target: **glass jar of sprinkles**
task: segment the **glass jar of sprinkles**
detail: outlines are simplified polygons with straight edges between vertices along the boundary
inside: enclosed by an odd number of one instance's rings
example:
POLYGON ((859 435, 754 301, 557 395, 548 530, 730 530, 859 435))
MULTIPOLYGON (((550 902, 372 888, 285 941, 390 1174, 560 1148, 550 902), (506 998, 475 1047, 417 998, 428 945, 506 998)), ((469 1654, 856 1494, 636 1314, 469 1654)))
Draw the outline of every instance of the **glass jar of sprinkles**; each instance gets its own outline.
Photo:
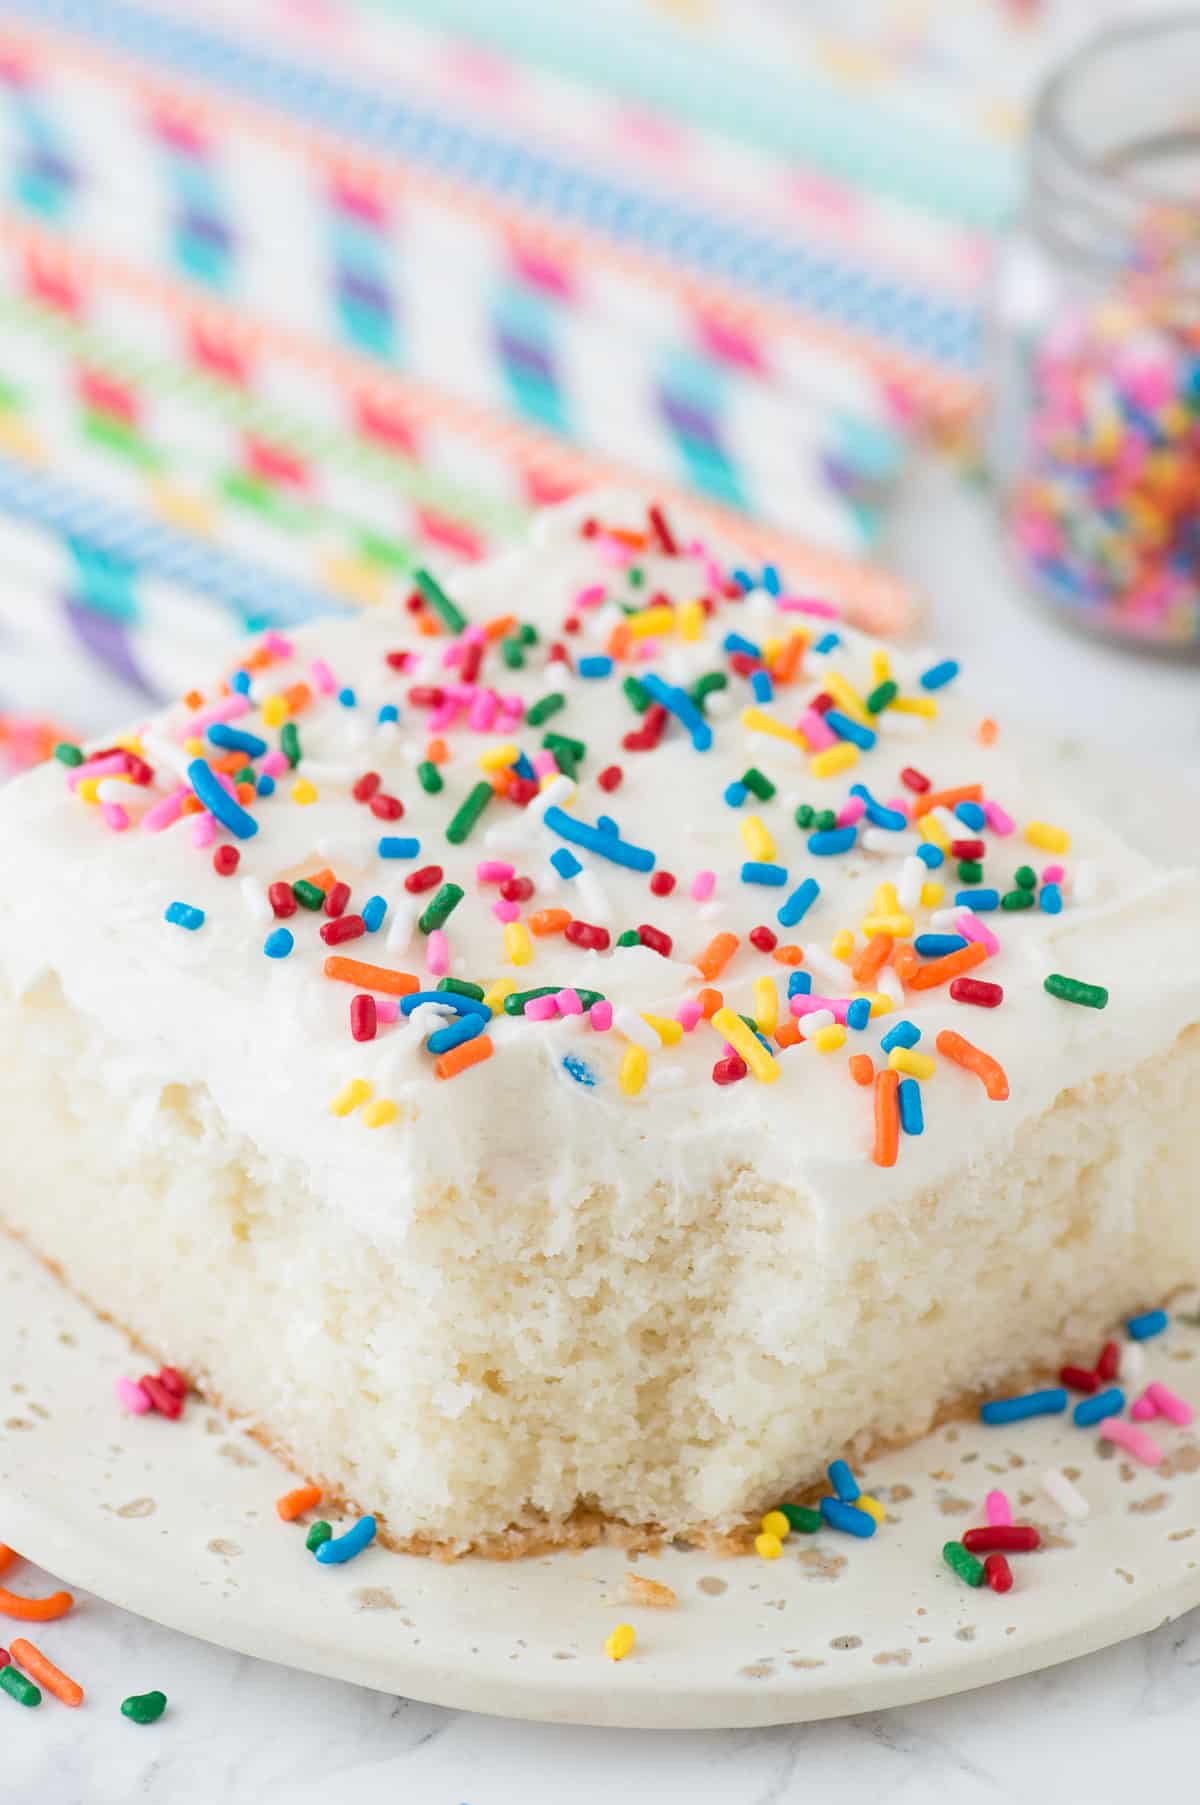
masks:
POLYGON ((1123 640, 1185 653, 1200 650, 1200 11, 1101 33, 1065 64, 1043 89, 1032 117, 1026 210, 1003 255, 997 285, 991 454, 1002 491, 1006 530, 1025 582, 1071 621, 1123 640))

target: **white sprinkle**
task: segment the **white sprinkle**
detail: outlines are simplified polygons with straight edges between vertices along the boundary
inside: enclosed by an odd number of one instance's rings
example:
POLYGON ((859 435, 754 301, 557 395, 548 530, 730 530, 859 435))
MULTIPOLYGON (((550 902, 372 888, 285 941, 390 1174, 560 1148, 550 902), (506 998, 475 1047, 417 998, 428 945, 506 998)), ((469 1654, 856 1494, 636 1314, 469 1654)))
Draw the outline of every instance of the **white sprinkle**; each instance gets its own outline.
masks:
POLYGON ((647 1087, 656 1091, 675 1090, 682 1086, 685 1074, 681 1065, 677 1064, 664 1065, 656 1064, 651 1067, 647 1081, 647 1087))
POLYGON ((355 766, 312 760, 306 756, 302 761, 302 768, 300 774, 315 782, 352 783, 360 773, 355 766))
POLYGON ((429 1034, 435 1031, 456 1014, 455 1010, 447 1006, 433 1003, 424 1003, 416 1006, 411 1012, 408 1018, 418 1037, 422 1041, 426 1040, 429 1034))
POLYGON ((818 1009, 807 1014, 799 1019, 800 1030, 806 1039, 810 1039, 822 1028, 835 1024, 836 1016, 832 1010, 824 1009, 818 1009))
POLYGON ((606 925, 612 918, 612 909, 607 895, 594 872, 586 864, 572 881, 573 895, 582 906, 583 919, 591 921, 595 925, 606 925))
POLYGON ((876 991, 886 996, 895 1004, 901 1004, 904 1000, 904 994, 902 986, 896 973, 888 967, 884 967, 876 975, 874 982, 876 991))
POLYGON ((964 912, 969 913, 964 907, 956 906, 939 909, 931 913, 930 920, 930 926, 940 931, 957 931, 959 926, 959 918, 964 912))
POLYGON ((920 716, 896 712, 892 709, 885 709, 875 720, 874 724, 879 735, 894 738, 914 739, 918 737, 923 737, 927 730, 927 722, 920 716))
MULTIPOLYGON (((916 847, 921 843, 918 834, 893 831, 872 826, 865 829, 860 833, 858 844, 867 851, 886 854, 915 854, 916 847)), ((914 859, 914 863, 921 864, 919 860, 914 859)))
POLYGON ((192 755, 185 752, 180 746, 173 744, 153 731, 147 729, 142 736, 142 743, 147 760, 154 766, 165 765, 178 776, 186 780, 192 755))
POLYGON ((1123 1385, 1131 1386, 1140 1381, 1144 1374, 1146 1365, 1145 1351, 1139 1343, 1130 1339, 1120 1342, 1118 1376, 1123 1385))
POLYGON ((1070 877, 1070 887, 1072 898, 1077 904, 1084 905, 1094 901, 1097 889, 1097 874, 1095 864, 1089 860, 1081 860, 1076 864, 1070 877))
POLYGON ((564 774, 559 773, 540 791, 539 795, 531 800, 524 811, 524 818, 540 824, 546 812, 551 806, 564 806, 574 797, 576 790, 576 784, 564 774))
POLYGON ((248 874, 242 876, 239 881, 239 887, 244 906, 252 919, 266 922, 273 918, 273 911, 263 886, 256 877, 248 874))
POLYGON ((1047 1496, 1069 1516, 1081 1521, 1089 1515, 1090 1508, 1086 1499, 1069 1479, 1059 1469, 1049 1469, 1041 1475, 1041 1485, 1047 1496))
POLYGON ((734 704, 733 699, 726 690, 718 691, 714 690, 708 693, 705 699, 705 708, 707 717, 714 719, 723 718, 729 714, 734 704))
POLYGON ((329 835, 318 838, 315 849, 320 857, 335 864, 346 864, 364 868, 373 857, 377 848, 377 840, 335 835, 329 835))
MULTIPOLYGON (((909 856, 904 859, 897 887, 897 897, 901 910, 906 912, 910 911, 918 905, 927 874, 927 869, 922 860, 915 856, 909 856)), ((890 838, 901 836, 886 836, 890 838)))
POLYGON ((940 805, 928 811, 930 817, 940 824, 950 838, 955 839, 966 837, 963 825, 946 806, 940 805))
POLYGON ((402 953, 406 951, 410 944, 420 904, 416 900, 406 901, 394 903, 390 912, 390 923, 386 938, 386 947, 389 952, 402 953))
POLYGON ((627 1040, 649 1052, 655 1052, 661 1045, 657 1032, 644 1021, 640 1014, 626 1005, 614 1011, 613 1025, 627 1040))
POLYGON ((815 974, 844 989, 851 982, 848 968, 835 959, 825 948, 815 943, 805 943, 802 948, 806 967, 815 974))

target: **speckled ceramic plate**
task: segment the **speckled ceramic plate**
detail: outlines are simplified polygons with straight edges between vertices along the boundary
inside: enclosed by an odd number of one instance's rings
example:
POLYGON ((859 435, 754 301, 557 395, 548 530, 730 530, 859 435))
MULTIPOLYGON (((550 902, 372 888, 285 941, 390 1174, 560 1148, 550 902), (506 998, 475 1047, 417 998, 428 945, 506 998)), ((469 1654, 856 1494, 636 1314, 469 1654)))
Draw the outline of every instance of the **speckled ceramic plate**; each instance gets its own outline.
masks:
MULTIPOLYGON (((503 1565, 470 1560, 449 1567, 372 1548, 347 1567, 323 1568, 304 1550, 304 1526, 279 1522, 273 1500, 297 1481, 253 1442, 194 1397, 181 1421, 123 1417, 112 1394, 117 1375, 140 1370, 119 1333, 76 1303, 19 1245, 0 1243, 0 1338, 6 1402, 0 1428, 0 1536, 60 1578, 164 1624, 246 1653, 426 1701, 525 1718, 628 1726, 723 1727, 807 1720, 934 1697, 1042 1667, 1148 1629, 1200 1602, 1200 1438, 1156 1423, 1169 1457, 1157 1471, 1131 1465, 1063 1418, 1000 1429, 953 1425, 870 1468, 870 1488, 887 1505, 888 1523, 867 1544, 829 1532, 793 1539, 773 1563, 672 1550, 636 1561, 637 1570, 675 1588, 679 1608, 657 1611, 626 1602, 628 1559, 611 1549, 503 1565), (941 1544, 979 1520, 989 1487, 1005 1487, 1019 1515, 1042 1528, 1043 1550, 1014 1560, 1016 1588, 1005 1597, 966 1588, 941 1564, 941 1544), (1087 1521, 1069 1525, 1041 1492, 1037 1475, 1050 1464, 1069 1469, 1092 1507, 1087 1521), (605 1635, 623 1619, 637 1627, 637 1653, 616 1666, 603 1655, 605 1635)), ((1200 1404, 1200 1328, 1187 1321, 1196 1300, 1184 1299, 1169 1336, 1148 1345, 1149 1372, 1200 1404)))

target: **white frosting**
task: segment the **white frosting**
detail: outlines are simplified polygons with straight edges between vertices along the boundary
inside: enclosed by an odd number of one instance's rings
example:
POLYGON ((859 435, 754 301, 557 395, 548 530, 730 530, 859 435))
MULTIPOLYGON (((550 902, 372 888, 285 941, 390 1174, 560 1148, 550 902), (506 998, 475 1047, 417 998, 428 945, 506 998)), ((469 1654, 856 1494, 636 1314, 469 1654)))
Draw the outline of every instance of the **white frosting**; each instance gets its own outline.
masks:
MULTIPOLYGON (((574 610, 574 597, 593 583, 639 602, 660 590, 678 603, 713 591, 703 559, 639 554, 640 589, 578 532, 579 506, 542 517, 529 543, 453 580, 454 597, 473 623, 508 613, 537 626, 541 639, 517 672, 490 649, 479 680, 528 701, 561 689, 569 704, 543 727, 486 733, 450 726, 444 792, 428 797, 414 775, 428 740, 428 711, 407 701, 413 683, 444 684, 446 638, 422 638, 408 613, 373 614, 296 633, 293 656, 255 677, 258 697, 309 677, 317 657, 358 694, 356 709, 320 695, 296 720, 316 803, 291 801, 292 775, 253 808, 260 825, 232 879, 216 875, 187 818, 163 832, 112 832, 51 764, 11 786, 0 801, 0 967, 18 991, 55 972, 73 1006, 103 1020, 120 1052, 110 1074, 117 1104, 138 1104, 166 1083, 201 1084, 268 1162, 294 1161, 315 1189, 365 1227, 399 1226, 446 1187, 494 1186, 497 1211, 511 1187, 543 1194, 563 1236, 580 1190, 597 1183, 614 1189, 614 1229, 654 1182, 700 1190, 748 1164, 765 1180, 810 1193, 824 1220, 890 1205, 1008 1142, 1066 1086, 1149 1057, 1200 1015, 1199 882, 1191 873, 1162 874, 1044 786, 1037 762, 975 736, 982 711, 951 687, 937 692, 937 720, 884 712, 878 744, 840 777, 813 778, 804 751, 742 725, 750 684, 737 675, 707 709, 715 744, 701 753, 674 719, 654 752, 623 751, 620 738, 640 723, 620 690, 624 670, 654 671, 676 685, 729 664, 720 644, 730 630, 757 641, 803 626, 819 639, 827 624, 777 610, 764 591, 718 609, 701 642, 661 636, 654 659, 591 682, 544 661, 547 643, 561 637, 574 657, 602 652, 620 613, 614 602, 574 610), (1024 823, 1047 819, 1071 832, 1064 913, 988 914, 1002 951, 972 974, 1005 986, 1004 1005, 990 1011, 954 1003, 946 988, 914 992, 829 1055, 806 1043, 778 1052, 779 1082, 713 1083, 723 1041, 705 1024, 649 1054, 648 1083, 632 1098, 616 1082, 627 1036, 592 1031, 586 1017, 534 1023, 498 1014, 489 1027, 496 1055, 450 1082, 437 1082, 422 1037, 436 1021, 402 1022, 359 1045, 349 1033, 350 987, 321 975, 329 951, 424 975, 425 940, 404 877, 434 862, 467 893, 446 926, 454 976, 602 990, 637 1040, 642 1009, 669 1016, 700 987, 691 961, 720 929, 739 934, 742 946, 716 982, 734 1010, 753 1012, 753 979, 773 977, 785 1020, 788 969, 746 939, 756 923, 809 950, 817 994, 853 995, 859 988, 829 949, 837 930, 858 927, 881 880, 912 894, 912 834, 870 830, 848 856, 814 858, 792 816, 797 798, 837 810, 858 780, 881 802, 905 793, 897 773, 911 762, 942 788, 975 781, 1018 822, 1010 839, 986 832, 985 884, 1009 890, 1016 866, 1056 860, 1023 843, 1024 823), (494 800, 464 846, 446 843, 448 817, 479 777, 478 754, 510 738, 533 756, 547 730, 585 741, 587 756, 570 812, 589 823, 605 813, 679 881, 671 896, 653 896, 648 879, 574 845, 585 872, 565 882, 548 863, 561 841, 531 808, 494 800), (926 1133, 903 1140, 893 1169, 871 1163, 871 1093, 849 1078, 847 1057, 870 1052, 901 1015, 916 1024, 939 1069, 922 1087, 926 1133), (585 953, 559 936, 535 939, 532 963, 514 969, 492 910, 499 890, 474 878, 485 858, 507 858, 537 886, 521 914, 556 906, 617 933, 650 922, 674 939, 670 959, 642 947, 585 953), (294 915, 295 952, 278 962, 264 956, 266 885, 331 865, 353 888, 352 911, 377 892, 390 903, 382 931, 330 950, 318 937, 324 915, 294 915), (991 1102, 975 1077, 936 1055, 935 1035, 949 1025, 1006 1066, 1011 1099, 991 1102), (767 826, 789 881, 777 890, 742 882, 743 822, 753 813, 767 826), (328 1110, 335 1091, 356 1076, 399 1105, 398 1120, 377 1131, 328 1110), (1041 985, 1050 970, 1108 986, 1112 1001, 1103 1013, 1054 1000, 1041 985), (353 778, 370 768, 405 805, 402 821, 380 821, 349 795, 353 778), (773 800, 729 807, 722 793, 752 764, 777 785, 773 800), (778 906, 809 875, 822 894, 797 928, 779 928, 778 906), (418 860, 383 861, 375 848, 388 835, 420 838, 418 860), (204 927, 191 933, 162 919, 174 899, 205 910, 204 927), (689 892, 698 871, 718 874, 712 898, 698 905, 689 892), (568 1075, 563 1056, 583 1058, 597 1079, 589 1089, 568 1075), (385 652, 415 650, 420 672, 389 669, 385 652), (1069 876, 1086 863, 1089 901, 1072 901, 1069 876), (625 778, 611 795, 594 778, 612 762, 625 778), (399 727, 378 727, 380 704, 399 707, 399 727), (564 636, 561 622, 574 611, 583 630, 564 636)), ((780 689, 764 710, 791 727, 833 669, 863 693, 872 687, 869 640, 833 623, 843 642, 829 655, 807 653, 804 677, 780 689)), ((172 787, 190 712, 181 702, 142 735, 147 758, 161 767, 155 797, 172 787)), ((929 656, 892 650, 892 674, 909 695, 929 656)), ((943 903, 913 910, 919 933, 962 889, 948 860, 943 903)), ((602 518, 637 524, 636 510, 591 501, 602 518)), ((255 711, 235 723, 277 744, 255 711)), ((875 988, 903 994, 890 969, 875 988)))

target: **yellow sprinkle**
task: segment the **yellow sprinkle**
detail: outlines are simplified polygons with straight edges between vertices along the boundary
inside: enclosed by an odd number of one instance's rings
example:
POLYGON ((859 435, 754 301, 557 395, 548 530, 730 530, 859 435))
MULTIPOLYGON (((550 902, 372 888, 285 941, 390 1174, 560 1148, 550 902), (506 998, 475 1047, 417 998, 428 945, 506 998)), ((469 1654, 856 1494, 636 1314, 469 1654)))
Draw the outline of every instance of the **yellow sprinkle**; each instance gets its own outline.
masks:
MULTIPOLYGON (((556 783, 563 774, 554 770, 542 774, 539 780, 539 789, 544 790, 552 783, 556 783)), ((566 808, 571 807, 574 801, 576 792, 574 786, 570 791, 565 793, 559 800, 559 806, 566 808)))
POLYGON ((768 1035, 774 1032, 778 1019, 778 995, 775 983, 770 976, 762 976, 755 979, 753 987, 754 1003, 753 1013, 760 1031, 768 1035))
POLYGON ((282 695, 275 694, 264 698, 260 708, 264 725, 271 727, 279 726, 288 718, 288 704, 282 695))
POLYGON ((890 915, 873 915, 864 918, 860 925, 862 933, 868 938, 876 933, 884 933, 900 939, 910 938, 915 928, 910 914, 898 913, 890 915))
POLYGON ((765 1083, 773 1082, 778 1078, 780 1069, 776 1060, 763 1046, 760 1040, 730 1008, 724 1007, 714 1012, 710 1024, 736 1051, 756 1078, 765 1083))
POLYGON ((855 993, 869 1001, 871 1017, 890 1013, 895 1006, 892 998, 885 993, 879 992, 859 992, 855 993))
POLYGON ((896 886, 890 882, 881 882, 875 889, 872 907, 875 915, 890 915, 899 912, 899 902, 896 886))
POLYGON ((533 947, 528 931, 521 921, 513 921, 504 926, 504 943, 506 952, 512 965, 523 966, 531 962, 533 955, 533 947))
POLYGON ((822 678, 822 686, 837 702, 841 711, 863 725, 869 725, 871 718, 866 708, 864 699, 858 693, 838 672, 826 670, 822 678))
POLYGON ((803 751, 808 751, 808 742, 804 735, 772 717, 759 707, 749 706, 742 711, 740 719, 743 726, 749 729, 781 740, 803 751))
POLYGON ((368 1081, 360 1078, 351 1079, 335 1096, 330 1105, 330 1112, 337 1116, 344 1117, 349 1115, 367 1101, 371 1095, 372 1087, 368 1081))
POLYGON ((376 1129, 389 1123, 395 1119, 398 1113, 398 1106, 392 1099, 382 1098, 369 1103, 364 1110, 362 1118, 364 1125, 369 1129, 376 1129))
POLYGON ((478 757, 478 764, 481 770, 488 771, 504 768, 512 765, 520 755, 520 748, 511 741, 485 749, 478 757))
POLYGON ((204 741, 199 736, 188 736, 182 743, 182 747, 191 757, 203 756, 205 751, 204 741))
POLYGON ((706 617, 702 603, 698 598, 681 603, 676 616, 678 632, 683 640, 693 642, 701 638, 706 617))
POLYGON ((192 495, 182 488, 158 478, 152 478, 148 486, 150 497, 162 516, 173 524, 182 528, 194 536, 211 536, 213 528, 212 514, 201 498, 192 495))
POLYGON ((938 711, 938 705, 934 697, 922 696, 903 697, 898 696, 891 702, 890 707, 899 714, 914 714, 930 719, 936 718, 938 711))
POLYGON ((778 636, 766 638, 762 646, 763 663, 769 668, 780 651, 784 643, 778 636))
POLYGON ((1070 837, 1068 832, 1050 824, 1038 821, 1032 821, 1026 824, 1023 835, 1026 843, 1040 850, 1056 853, 1066 853, 1070 846, 1070 837))
POLYGON ((624 624, 631 638, 640 639, 663 633, 671 632, 675 622, 674 609, 670 606, 655 606, 633 615, 626 617, 624 624))
POLYGON ((139 756, 143 756, 144 748, 140 736, 135 733, 129 733, 116 738, 113 743, 122 749, 130 751, 139 756))
POLYGON ((830 747, 810 757, 809 768, 812 776, 820 778, 836 775, 850 768, 857 763, 859 756, 859 748, 850 741, 840 741, 837 745, 830 747))
POLYGON ((76 788, 76 795, 85 802, 91 804, 98 804, 98 786, 100 779, 96 777, 88 777, 80 781, 76 788))
POLYGON ((842 929, 835 934, 831 943, 832 956, 843 962, 848 961, 854 951, 855 939, 852 929, 842 929))
POLYGON ((485 991, 482 1001, 495 1013, 501 1010, 505 998, 516 990, 517 986, 513 981, 503 978, 495 980, 485 991))
POLYGON ((884 647, 878 646, 871 651, 870 660, 873 684, 877 686, 889 680, 891 676, 890 658, 884 647))
POLYGON ((783 1546, 780 1537, 774 1534, 764 1532, 755 1537, 755 1549, 760 1558, 767 1560, 779 1559, 782 1554, 783 1546))
POLYGON ((614 1661, 620 1661, 632 1652, 636 1644, 636 1632, 631 1625, 624 1623, 617 1626, 605 1640, 604 1648, 607 1656, 614 1661))
POLYGON ((845 1043, 847 1037, 845 1026, 835 1022, 819 1029, 813 1037, 813 1044, 818 1052, 825 1053, 835 1051, 845 1043))
POLYGON ((682 1040, 683 1026, 676 1020, 645 1012, 642 1012, 642 1018, 657 1034, 661 1044, 665 1046, 676 1045, 682 1040))
POLYGON ((921 905, 928 908, 935 908, 943 901, 945 893, 944 886, 936 880, 928 880, 922 886, 920 897, 921 905))
POLYGON ((331 554, 322 560, 321 569, 325 582, 340 594, 367 607, 379 606, 386 597, 386 580, 383 572, 367 560, 331 554))
POLYGON ((861 1492, 855 1502, 857 1507, 864 1510, 873 1518, 877 1525, 883 1523, 886 1519, 886 1511, 877 1499, 861 1492))
POLYGON ((630 1096, 637 1095, 643 1087, 647 1075, 648 1065, 648 1056, 643 1048, 631 1043, 625 1049, 619 1070, 619 1084, 623 1093, 630 1096))
POLYGON ((23 457, 32 462, 44 462, 44 446, 25 424, 5 408, 0 413, 0 449, 7 453, 23 457))
POLYGON ((759 816, 750 814, 739 822, 739 830, 744 844, 752 860, 770 863, 775 862, 776 850, 774 840, 759 816))
POLYGON ((889 1067, 913 1078, 921 1080, 931 1077, 936 1068, 936 1060, 919 1052, 914 1048, 895 1046, 889 1054, 889 1067))
POLYGON ((925 814, 918 822, 918 830, 924 840, 937 846, 944 853, 948 853, 951 844, 949 836, 939 822, 935 820, 931 814, 925 814))
POLYGON ((775 1536, 780 1542, 786 1541, 790 1533, 790 1524, 786 1515, 781 1510, 772 1510, 765 1514, 761 1521, 760 1527, 763 1534, 775 1536))
POLYGON ((300 805, 309 805, 318 801, 318 791, 311 781, 305 778, 299 778, 292 787, 290 794, 293 801, 300 805))

